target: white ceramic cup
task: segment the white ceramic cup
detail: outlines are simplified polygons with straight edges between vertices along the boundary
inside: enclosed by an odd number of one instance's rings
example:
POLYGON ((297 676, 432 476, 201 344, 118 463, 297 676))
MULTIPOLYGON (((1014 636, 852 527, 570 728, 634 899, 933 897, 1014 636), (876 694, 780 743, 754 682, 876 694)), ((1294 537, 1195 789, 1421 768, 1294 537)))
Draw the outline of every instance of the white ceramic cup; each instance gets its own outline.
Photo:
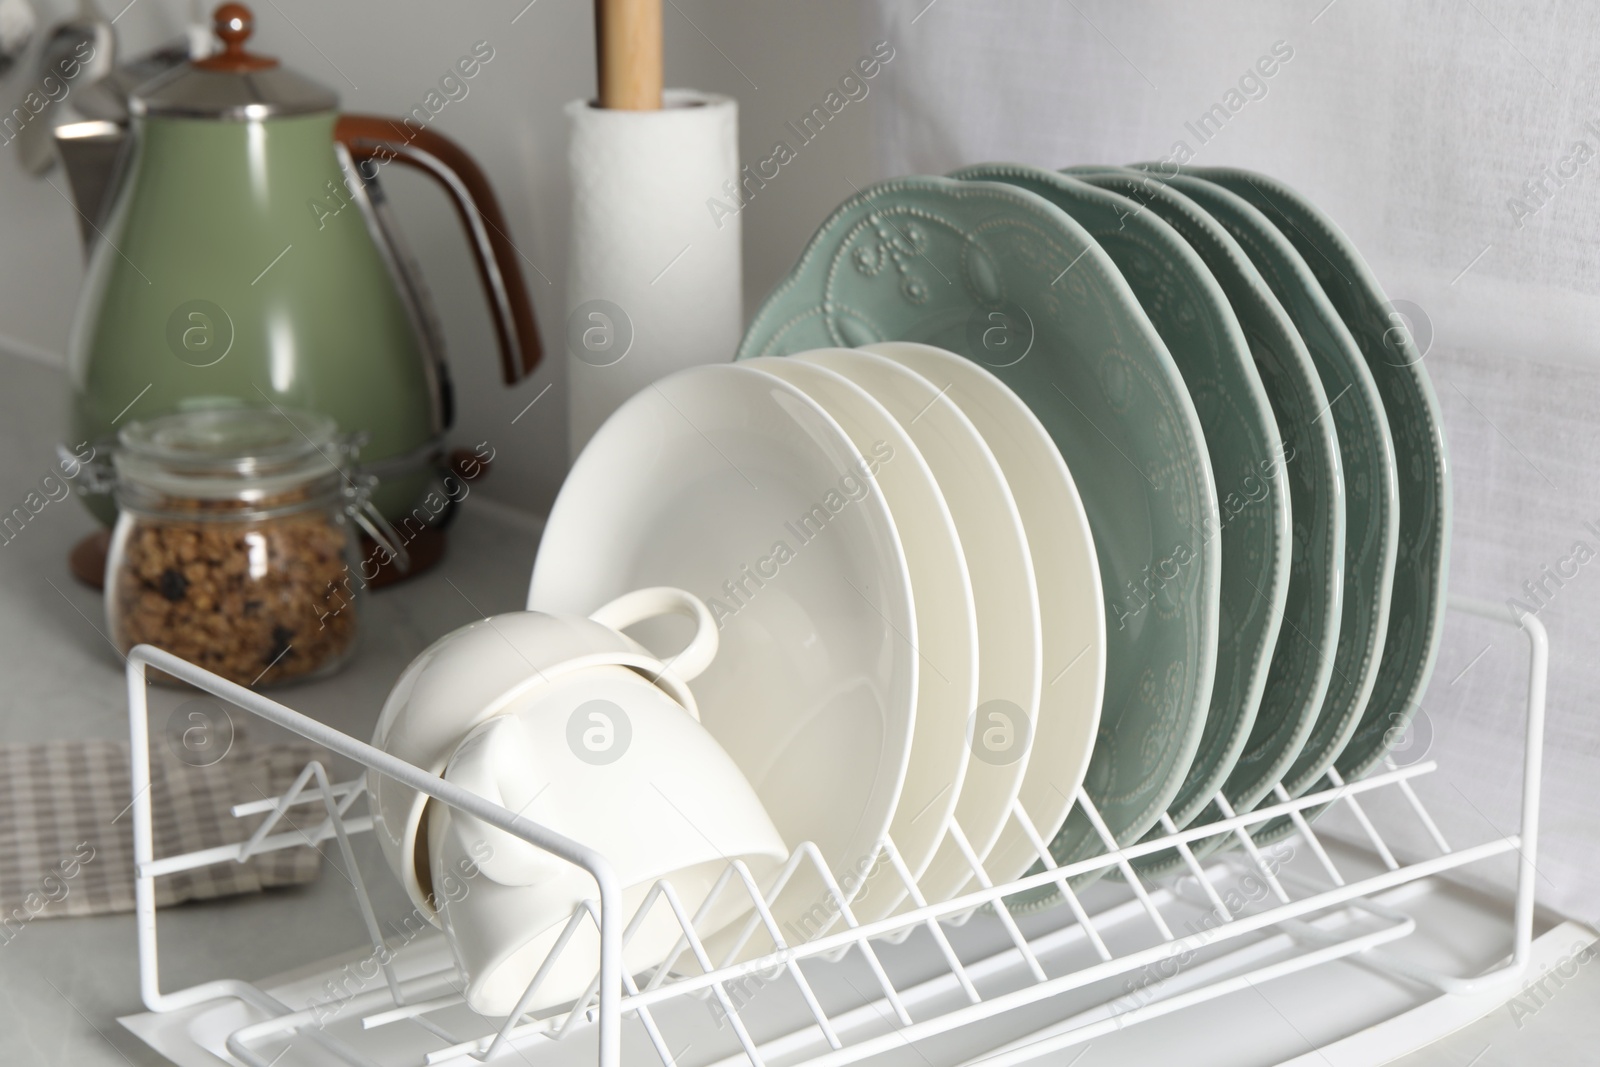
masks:
MULTIPOLYGON (((475 727, 452 755, 444 778, 606 855, 624 889, 621 919, 635 925, 623 950, 630 973, 661 962, 684 932, 666 900, 658 898, 642 917, 635 914, 656 881, 666 879, 687 915, 696 916, 729 863, 740 859, 763 889, 787 856, 784 843, 742 772, 705 729, 665 692, 625 666, 600 666, 565 675, 531 694, 531 698, 475 727)), ((486 1015, 509 1015, 542 966, 545 976, 522 1010, 535 1010, 579 998, 597 974, 598 928, 593 918, 581 914, 576 934, 546 967, 552 947, 582 902, 598 899, 589 873, 456 809, 434 802, 427 807, 431 891, 466 980, 468 1006, 486 1015)), ((720 930, 750 910, 751 895, 735 881, 713 899, 695 926, 702 937, 720 930)))
MULTIPOLYGON (((714 619, 700 599, 680 589, 657 587, 628 592, 597 610, 592 618, 515 611, 475 622, 444 636, 416 657, 394 686, 384 706, 373 739, 373 745, 432 774, 441 774, 457 746, 479 723, 536 701, 538 691, 575 673, 601 666, 619 666, 646 680, 696 720, 699 712, 686 682, 705 668, 716 655, 718 634, 714 619), (624 628, 665 615, 679 615, 692 621, 695 631, 681 653, 663 662, 620 631, 624 628)), ((426 881, 429 868, 423 812, 429 797, 390 778, 373 773, 367 781, 375 831, 390 866, 421 913, 434 920, 434 904, 426 881)))

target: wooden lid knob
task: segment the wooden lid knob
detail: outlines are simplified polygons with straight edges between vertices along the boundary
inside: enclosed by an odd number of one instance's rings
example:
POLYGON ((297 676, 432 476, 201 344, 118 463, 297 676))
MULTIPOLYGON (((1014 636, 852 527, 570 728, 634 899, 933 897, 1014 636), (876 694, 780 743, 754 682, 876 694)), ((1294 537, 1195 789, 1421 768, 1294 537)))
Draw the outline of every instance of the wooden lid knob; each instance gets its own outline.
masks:
POLYGON ((230 2, 221 4, 214 11, 214 32, 224 43, 228 51, 242 51, 245 40, 253 33, 253 14, 248 7, 242 4, 230 2))
POLYGON ((196 67, 207 70, 241 73, 278 67, 278 59, 249 53, 245 49, 245 42, 253 34, 254 16, 249 7, 241 3, 227 2, 219 5, 213 13, 215 35, 224 43, 223 51, 195 62, 196 67))

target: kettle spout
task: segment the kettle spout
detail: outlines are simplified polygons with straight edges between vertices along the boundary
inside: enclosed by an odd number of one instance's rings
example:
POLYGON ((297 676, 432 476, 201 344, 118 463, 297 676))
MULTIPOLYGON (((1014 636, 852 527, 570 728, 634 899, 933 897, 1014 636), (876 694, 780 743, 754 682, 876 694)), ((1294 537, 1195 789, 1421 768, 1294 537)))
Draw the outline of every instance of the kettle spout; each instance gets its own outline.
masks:
POLYGON ((60 125, 54 129, 55 142, 75 200, 86 256, 100 233, 100 224, 108 209, 117 183, 119 163, 128 135, 127 126, 108 120, 94 119, 60 125))

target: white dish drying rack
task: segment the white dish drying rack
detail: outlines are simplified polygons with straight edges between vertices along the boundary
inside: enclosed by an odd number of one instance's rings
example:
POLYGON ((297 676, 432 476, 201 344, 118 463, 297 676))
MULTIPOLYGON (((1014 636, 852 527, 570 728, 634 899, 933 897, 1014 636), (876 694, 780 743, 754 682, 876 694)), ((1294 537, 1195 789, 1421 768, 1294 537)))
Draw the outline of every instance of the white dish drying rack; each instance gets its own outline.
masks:
POLYGON ((260 1020, 232 1031, 226 1050, 249 1067, 293 1064, 289 1047, 309 1049, 315 1061, 374 1067, 364 1036, 402 1024, 417 1028, 410 1064, 596 1062, 605 1067, 651 1061, 667 1067, 841 1065, 896 1052, 939 1035, 991 1033, 983 1024, 1012 1012, 1033 1020, 1028 1036, 984 1038, 965 1063, 999 1067, 1036 1060, 1127 1026, 1336 960, 1348 960, 1449 994, 1517 981, 1531 954, 1547 657, 1546 633, 1533 616, 1512 623, 1499 605, 1453 597, 1450 609, 1521 630, 1530 649, 1518 832, 1463 846, 1446 841, 1412 784, 1438 769, 1432 760, 1401 766, 1391 760, 1365 778, 1293 799, 1280 790, 1273 803, 1210 823, 1116 850, 1090 800, 1077 798, 1111 852, 1058 868, 1020 806, 1012 812, 1048 867, 1040 873, 994 886, 966 848, 978 885, 955 900, 926 905, 889 841, 881 856, 910 888, 912 909, 878 922, 857 923, 850 900, 811 845, 798 847, 765 900, 742 863, 730 863, 716 891, 746 895, 755 912, 739 931, 780 947, 757 959, 717 966, 740 955, 736 946, 714 961, 670 883, 659 883, 633 915, 621 913, 621 891, 604 856, 271 700, 161 651, 140 645, 128 659, 137 914, 142 1000, 152 1012, 170 1012, 231 998, 253 1009, 260 1020), (432 930, 402 944, 385 940, 352 850, 351 835, 371 831, 363 777, 332 783, 321 763, 309 763, 286 794, 234 808, 236 818, 268 816, 244 843, 160 858, 153 856, 145 670, 151 666, 506 831, 590 872, 598 891, 575 913, 522 1001, 531 1004, 544 973, 582 925, 599 927, 598 973, 585 999, 555 1011, 489 1020, 467 1010, 453 957, 432 930), (340 848, 368 938, 370 980, 333 1002, 282 1003, 256 984, 228 978, 163 993, 158 962, 154 879, 181 871, 331 840, 340 848), (1516 864, 1516 892, 1506 919, 1509 951, 1500 965, 1468 974, 1444 973, 1382 948, 1417 929, 1399 888, 1499 857, 1516 864), (622 946, 650 909, 670 909, 684 935, 672 960, 639 978, 624 972, 622 946), (816 908, 820 937, 787 946, 768 906, 802 868, 827 887, 816 908), (1129 861, 1169 848, 1182 855, 1181 877, 1159 887, 1145 887, 1129 861), (1385 821, 1403 817, 1420 826, 1433 854, 1401 859, 1383 834, 1385 821), (1062 904, 1040 914, 1012 917, 1000 899, 1054 883, 1063 890, 1062 904), (1363 857, 1319 837, 1308 822, 1325 805, 1363 840, 1363 857), (1257 846, 1250 831, 1285 815, 1298 833, 1289 845, 1257 846), (1230 834, 1240 846, 1200 863, 1189 849, 1196 840, 1230 834), (1047 1019, 1023 1010, 1071 992, 1071 1015, 1047 1019), (282 831, 285 815, 302 806, 320 807, 321 824, 282 831), (825 969, 839 967, 853 998, 816 992, 825 969), (1070 880, 1106 867, 1122 875, 1077 895, 1070 880), (920 943, 920 965, 910 965, 900 940, 920 943), (984 918, 959 928, 979 908, 984 918))

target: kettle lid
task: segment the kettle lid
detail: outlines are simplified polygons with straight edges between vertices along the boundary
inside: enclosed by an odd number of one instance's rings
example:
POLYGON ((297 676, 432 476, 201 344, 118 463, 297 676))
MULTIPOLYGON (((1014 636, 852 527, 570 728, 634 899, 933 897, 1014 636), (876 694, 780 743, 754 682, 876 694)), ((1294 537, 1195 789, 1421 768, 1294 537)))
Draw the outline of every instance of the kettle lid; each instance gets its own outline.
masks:
POLYGON ((219 5, 214 12, 214 31, 224 46, 221 52, 182 65, 141 86, 132 96, 130 107, 134 114, 229 120, 255 120, 335 110, 339 101, 333 90, 280 66, 278 59, 245 51, 245 42, 253 31, 253 14, 245 4, 230 2, 219 5))

